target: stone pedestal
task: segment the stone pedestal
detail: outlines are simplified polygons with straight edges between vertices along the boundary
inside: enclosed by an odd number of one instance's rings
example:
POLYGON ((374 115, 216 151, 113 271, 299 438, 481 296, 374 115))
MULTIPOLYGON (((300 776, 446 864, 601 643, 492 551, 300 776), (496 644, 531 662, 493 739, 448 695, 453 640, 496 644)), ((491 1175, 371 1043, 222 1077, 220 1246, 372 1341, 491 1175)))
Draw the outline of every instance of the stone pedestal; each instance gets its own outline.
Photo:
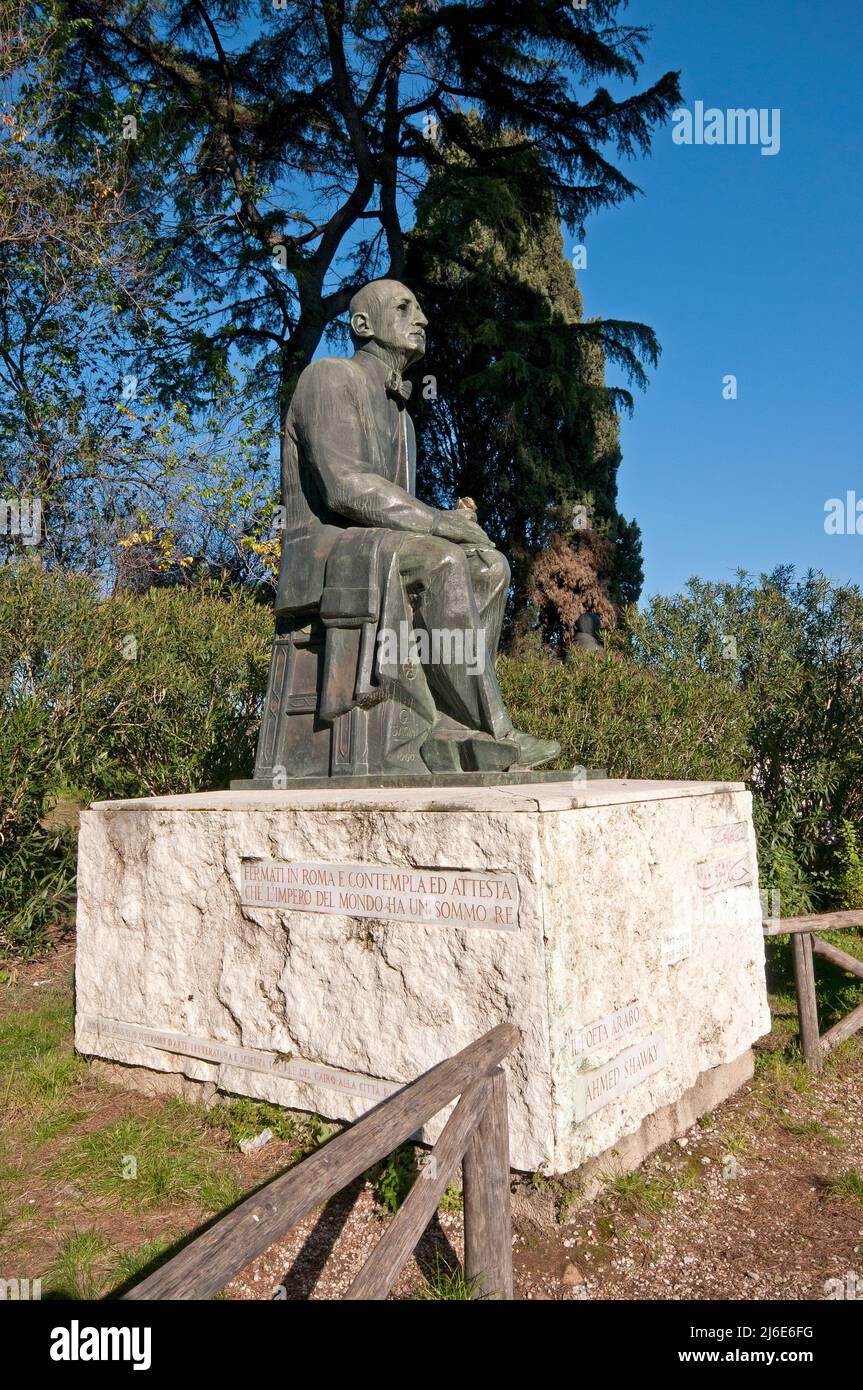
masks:
POLYGON ((604 781, 477 787, 230 792, 96 804, 82 816, 80 833, 76 1042, 80 1052, 163 1075, 162 1083, 188 1089, 189 1080, 348 1120, 503 1020, 523 1029, 522 1046, 508 1064, 512 1167, 564 1173, 620 1145, 637 1156, 657 1112, 664 1139, 730 1093, 748 1074, 750 1046, 769 1029, 751 797, 740 784, 604 781))

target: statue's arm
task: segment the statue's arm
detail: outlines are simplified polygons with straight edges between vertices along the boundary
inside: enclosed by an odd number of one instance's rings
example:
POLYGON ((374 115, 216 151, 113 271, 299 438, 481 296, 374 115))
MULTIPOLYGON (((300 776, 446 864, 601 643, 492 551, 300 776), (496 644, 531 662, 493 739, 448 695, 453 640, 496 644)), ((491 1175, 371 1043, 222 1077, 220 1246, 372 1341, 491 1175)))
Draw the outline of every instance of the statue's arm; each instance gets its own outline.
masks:
POLYGON ((326 500, 332 510, 356 524, 429 534, 433 532, 437 518, 435 509, 428 507, 405 490, 374 473, 366 473, 355 469, 350 460, 330 458, 322 472, 326 500))
POLYGON ((306 371, 294 398, 296 426, 303 440, 306 457, 313 463, 326 503, 333 512, 355 524, 431 534, 441 514, 436 509, 428 506, 404 489, 372 471, 361 416, 362 404, 348 363, 322 361, 306 371))

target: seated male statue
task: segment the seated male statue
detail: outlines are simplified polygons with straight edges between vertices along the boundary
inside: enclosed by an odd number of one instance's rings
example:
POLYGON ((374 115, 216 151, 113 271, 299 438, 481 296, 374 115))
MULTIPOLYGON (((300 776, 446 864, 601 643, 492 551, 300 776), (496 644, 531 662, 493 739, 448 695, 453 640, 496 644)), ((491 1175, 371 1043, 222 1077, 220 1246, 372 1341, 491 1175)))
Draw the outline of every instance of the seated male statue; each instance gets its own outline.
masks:
POLYGON ((350 327, 355 349, 352 358, 322 358, 311 363, 301 374, 287 417, 282 456, 282 499, 285 515, 276 603, 277 639, 294 649, 277 670, 275 649, 268 698, 271 733, 266 753, 259 744, 258 773, 280 763, 288 779, 315 773, 309 745, 326 725, 332 738, 326 775, 412 776, 441 772, 526 770, 556 757, 560 746, 515 729, 503 701, 494 666, 510 577, 508 562, 477 523, 472 504, 445 511, 421 502, 415 495, 416 441, 406 401, 411 389, 401 373, 424 354, 426 320, 412 291, 386 278, 366 284, 350 302, 350 327), (306 721, 291 724, 290 711, 306 711, 306 721))

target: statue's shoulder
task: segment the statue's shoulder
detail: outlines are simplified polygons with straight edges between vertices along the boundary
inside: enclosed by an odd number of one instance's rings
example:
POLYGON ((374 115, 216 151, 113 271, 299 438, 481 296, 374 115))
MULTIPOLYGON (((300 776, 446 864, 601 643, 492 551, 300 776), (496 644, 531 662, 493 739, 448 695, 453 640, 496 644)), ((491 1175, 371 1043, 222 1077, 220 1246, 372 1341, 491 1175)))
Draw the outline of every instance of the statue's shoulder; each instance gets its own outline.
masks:
POLYGON ((339 357, 321 357, 311 362, 300 375, 296 390, 322 390, 328 388, 334 388, 361 381, 362 376, 353 358, 339 357))
POLYGON ((317 419, 332 412, 358 404, 363 392, 367 388, 361 374, 351 359, 342 357, 323 357, 315 360, 306 367, 300 375, 291 402, 291 413, 294 420, 299 422, 307 418, 317 419))

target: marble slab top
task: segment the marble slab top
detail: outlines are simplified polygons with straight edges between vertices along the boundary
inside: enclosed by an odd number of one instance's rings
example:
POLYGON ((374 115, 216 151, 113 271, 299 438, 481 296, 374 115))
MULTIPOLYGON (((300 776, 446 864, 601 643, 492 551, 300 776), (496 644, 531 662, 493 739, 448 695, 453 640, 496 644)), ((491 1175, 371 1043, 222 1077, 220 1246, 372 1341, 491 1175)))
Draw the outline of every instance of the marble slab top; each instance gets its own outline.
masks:
POLYGON ((329 812, 366 810, 420 811, 546 812, 596 808, 635 803, 744 792, 745 784, 737 782, 607 779, 525 783, 507 786, 469 786, 374 788, 321 788, 274 790, 217 790, 192 794, 93 802, 92 811, 156 810, 174 812, 207 811, 290 811, 329 812))

